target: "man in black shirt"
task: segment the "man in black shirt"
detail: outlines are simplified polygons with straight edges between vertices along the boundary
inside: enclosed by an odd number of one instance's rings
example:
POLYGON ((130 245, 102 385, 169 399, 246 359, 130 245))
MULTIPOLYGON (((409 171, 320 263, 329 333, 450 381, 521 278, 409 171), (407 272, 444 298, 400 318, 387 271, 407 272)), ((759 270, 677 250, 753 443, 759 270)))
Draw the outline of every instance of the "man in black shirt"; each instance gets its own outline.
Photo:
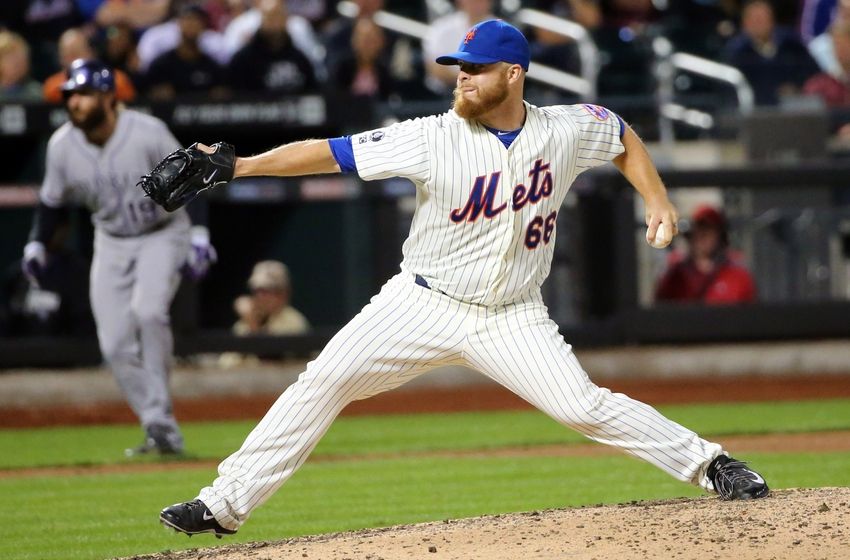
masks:
POLYGON ((180 43, 176 48, 166 52, 153 60, 146 76, 147 93, 150 98, 160 100, 173 99, 176 95, 201 94, 215 98, 220 98, 226 95, 223 69, 213 60, 201 51, 198 41, 201 34, 208 26, 208 15, 199 4, 187 4, 180 9, 177 20, 180 28, 181 36, 180 43))
POLYGON ((287 12, 284 4, 278 0, 264 0, 258 6, 262 19, 261 26, 251 40, 233 56, 228 66, 229 82, 235 89, 243 91, 269 91, 278 93, 295 95, 318 92, 318 83, 311 64, 307 56, 294 46, 286 31, 287 12))

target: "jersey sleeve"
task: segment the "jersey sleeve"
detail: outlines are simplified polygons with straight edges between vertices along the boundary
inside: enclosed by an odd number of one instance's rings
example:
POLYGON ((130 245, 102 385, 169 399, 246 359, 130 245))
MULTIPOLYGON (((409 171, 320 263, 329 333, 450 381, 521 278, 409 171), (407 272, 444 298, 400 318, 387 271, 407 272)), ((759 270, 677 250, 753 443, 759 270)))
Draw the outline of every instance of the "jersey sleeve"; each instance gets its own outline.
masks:
POLYGON ((622 137, 625 132, 625 124, 617 114, 603 107, 589 104, 570 105, 570 113, 578 128, 579 134, 576 156, 576 168, 579 173, 588 169, 602 165, 612 160, 624 151, 622 137))
POLYGON ((65 156, 62 145, 53 139, 48 143, 46 155, 45 173, 39 193, 39 198, 41 202, 47 206, 54 208, 58 208, 70 202, 71 193, 67 183, 63 167, 65 156))
POLYGON ((341 137, 328 139, 329 146, 333 156, 340 168, 340 172, 347 173, 357 171, 356 164, 354 157, 351 136, 345 136, 341 137))
POLYGON ((430 174, 430 155, 426 139, 425 119, 413 119, 394 124, 390 126, 352 135, 351 139, 356 166, 359 176, 365 180, 374 180, 395 177, 407 178, 414 181, 426 182, 430 174))

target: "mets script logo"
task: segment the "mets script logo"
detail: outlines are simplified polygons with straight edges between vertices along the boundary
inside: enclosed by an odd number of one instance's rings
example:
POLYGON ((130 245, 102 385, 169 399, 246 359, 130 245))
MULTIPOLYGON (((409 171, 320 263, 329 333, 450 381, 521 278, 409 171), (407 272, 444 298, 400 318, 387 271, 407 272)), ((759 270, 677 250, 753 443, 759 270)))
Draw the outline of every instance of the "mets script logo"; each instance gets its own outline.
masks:
MULTIPOLYGON (((486 182, 487 176, 483 175, 476 178, 468 199, 464 207, 453 209, 450 213, 450 218, 453 223, 470 222, 475 222, 482 213, 487 218, 493 218, 508 207, 506 202, 495 208, 495 195, 501 176, 501 172, 492 172, 486 182)), ((519 211, 527 204, 535 204, 544 198, 551 196, 554 190, 553 181, 549 163, 544 163, 539 158, 534 164, 528 175, 531 179, 530 185, 518 184, 514 187, 511 202, 512 211, 519 211)))
POLYGON ((588 104, 584 104, 583 107, 597 119, 603 121, 608 119, 609 113, 605 108, 596 105, 588 104))
POLYGON ((466 33, 465 38, 463 44, 465 45, 469 43, 474 37, 476 33, 476 29, 473 28, 466 33))

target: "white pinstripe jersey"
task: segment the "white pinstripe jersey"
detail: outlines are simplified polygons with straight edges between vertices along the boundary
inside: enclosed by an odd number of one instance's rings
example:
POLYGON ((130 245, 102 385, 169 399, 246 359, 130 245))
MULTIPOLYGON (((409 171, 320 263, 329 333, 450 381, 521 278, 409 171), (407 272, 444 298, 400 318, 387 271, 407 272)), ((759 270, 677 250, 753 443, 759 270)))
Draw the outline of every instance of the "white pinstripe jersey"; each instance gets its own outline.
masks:
MULTIPOLYGON (((115 130, 104 146, 98 146, 88 142, 82 131, 68 122, 55 131, 48 144, 45 174, 40 192, 40 200, 48 206, 57 207, 70 203, 85 205, 92 211, 92 222, 99 228, 110 234, 124 237, 139 235, 177 216, 168 213, 150 200, 136 184, 142 174, 148 173, 165 155, 178 148, 179 144, 163 122, 157 118, 132 110, 119 110, 115 130)), ((184 209, 174 214, 183 214, 184 209)))
POLYGON ((352 136, 352 145, 358 172, 365 181, 399 176, 410 179, 416 186, 417 205, 408 239, 404 242, 402 269, 423 276, 431 287, 461 301, 485 305, 508 303, 538 290, 550 271, 555 239, 555 219, 571 183, 582 171, 605 163, 624 151, 621 139, 621 121, 614 113, 594 105, 536 107, 526 103, 527 115, 523 129, 507 150, 498 138, 478 123, 461 118, 454 112, 410 120, 352 136))

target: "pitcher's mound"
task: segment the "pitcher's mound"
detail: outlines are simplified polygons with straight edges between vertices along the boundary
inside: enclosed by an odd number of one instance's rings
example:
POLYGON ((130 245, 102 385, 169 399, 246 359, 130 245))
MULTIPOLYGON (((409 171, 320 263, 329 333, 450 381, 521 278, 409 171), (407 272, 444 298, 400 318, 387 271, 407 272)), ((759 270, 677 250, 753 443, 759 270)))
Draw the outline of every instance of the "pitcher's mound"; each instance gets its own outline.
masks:
POLYGON ((709 558, 839 560, 850 559, 850 487, 774 491, 770 497, 757 501, 726 502, 710 497, 500 515, 300 538, 276 542, 239 545, 143 557, 153 560, 185 560, 197 558, 221 560, 298 559, 338 560, 449 559, 466 560, 563 559, 651 559, 705 560, 709 558))

